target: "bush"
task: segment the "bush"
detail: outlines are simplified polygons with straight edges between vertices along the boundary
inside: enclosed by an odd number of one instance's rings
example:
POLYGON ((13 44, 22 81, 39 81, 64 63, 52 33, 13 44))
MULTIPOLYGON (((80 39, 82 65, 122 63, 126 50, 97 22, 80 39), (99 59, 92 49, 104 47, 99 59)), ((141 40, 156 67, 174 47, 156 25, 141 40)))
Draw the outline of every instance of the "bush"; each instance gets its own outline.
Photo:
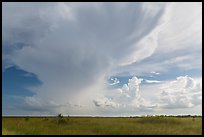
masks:
POLYGON ((63 124, 67 122, 65 121, 67 120, 63 119, 63 115, 62 114, 58 114, 57 119, 57 123, 59 124, 63 124))
POLYGON ((29 121, 29 117, 27 117, 26 116, 25 121, 29 121))

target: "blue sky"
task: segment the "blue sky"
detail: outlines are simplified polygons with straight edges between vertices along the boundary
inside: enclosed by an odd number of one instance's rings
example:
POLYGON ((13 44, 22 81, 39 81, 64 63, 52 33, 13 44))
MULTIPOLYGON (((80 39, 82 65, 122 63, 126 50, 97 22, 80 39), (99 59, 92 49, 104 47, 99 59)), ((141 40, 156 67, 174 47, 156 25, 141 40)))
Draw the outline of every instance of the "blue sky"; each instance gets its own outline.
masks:
POLYGON ((201 114, 202 110, 202 31, 202 3, 144 3, 140 2, 136 3, 62 3, 3 3, 2 10, 2 36, 3 40, 2 51, 2 97, 3 101, 2 107, 3 115, 55 115, 59 113, 66 115, 90 115, 115 116, 167 114, 201 114))

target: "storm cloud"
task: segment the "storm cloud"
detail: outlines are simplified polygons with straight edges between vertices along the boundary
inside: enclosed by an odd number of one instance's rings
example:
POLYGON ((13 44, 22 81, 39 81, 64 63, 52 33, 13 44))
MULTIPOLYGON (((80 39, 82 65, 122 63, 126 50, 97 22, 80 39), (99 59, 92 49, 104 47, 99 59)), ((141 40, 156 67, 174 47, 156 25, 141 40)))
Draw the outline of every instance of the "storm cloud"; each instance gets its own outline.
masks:
MULTIPOLYGON (((133 3, 62 3, 3 3, 2 25, 3 43, 3 67, 10 65, 14 65, 28 72, 34 73, 43 84, 32 92, 36 95, 24 98, 25 103, 31 108, 39 108, 48 107, 50 111, 56 112, 61 111, 65 113, 72 111, 71 106, 81 106, 80 104, 88 105, 89 108, 78 110, 85 113, 97 106, 110 106, 117 107, 117 104, 103 95, 107 90, 105 85, 107 78, 115 72, 120 73, 128 68, 131 73, 131 67, 135 68, 135 64, 139 63, 144 60, 153 55, 156 62, 160 59, 161 55, 156 53, 163 50, 163 46, 157 46, 162 45, 166 42, 168 43, 168 39, 160 40, 162 34, 168 36, 172 35, 172 31, 167 33, 163 31, 164 25, 168 24, 171 18, 169 10, 175 9, 170 3, 143 3, 139 2, 133 3), (117 68, 123 68, 120 72, 117 68), (93 99, 100 98, 97 100, 93 99)), ((130 91, 131 80, 135 80, 136 77, 129 81, 130 85, 122 88, 124 92, 126 90, 130 91)), ((147 66, 132 70, 146 71, 147 66)), ((171 25, 178 22, 171 22, 168 28, 172 27, 171 25)), ((177 43, 177 38, 171 41, 177 43)), ((156 71, 162 69, 147 70, 150 71, 156 71)), ((170 62, 173 64, 180 59, 170 62)), ((183 24, 179 19, 178 23, 183 24)), ((152 68, 156 68, 154 63, 152 68)), ((174 51, 177 48, 173 47, 174 51)), ((193 40, 197 38, 196 35, 193 40)))

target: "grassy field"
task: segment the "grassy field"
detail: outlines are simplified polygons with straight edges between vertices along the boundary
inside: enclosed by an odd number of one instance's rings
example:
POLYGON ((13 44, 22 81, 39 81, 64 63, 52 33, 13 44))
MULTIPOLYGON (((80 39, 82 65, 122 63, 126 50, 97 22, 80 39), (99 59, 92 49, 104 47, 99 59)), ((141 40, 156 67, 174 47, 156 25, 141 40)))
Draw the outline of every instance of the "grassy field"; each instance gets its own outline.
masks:
POLYGON ((60 122, 58 118, 52 117, 45 118, 41 117, 29 118, 10 118, 12 117, 7 118, 3 117, 2 120, 2 135, 13 134, 19 134, 34 135, 47 134, 45 135, 54 134, 60 135, 65 134, 84 134, 89 135, 93 134, 106 135, 117 135, 122 134, 145 135, 150 134, 157 135, 166 134, 174 135, 179 134, 183 135, 192 134, 202 134, 202 118, 197 116, 194 120, 192 117, 183 117, 185 118, 177 117, 137 117, 117 118, 87 117, 65 117, 60 120, 60 122))

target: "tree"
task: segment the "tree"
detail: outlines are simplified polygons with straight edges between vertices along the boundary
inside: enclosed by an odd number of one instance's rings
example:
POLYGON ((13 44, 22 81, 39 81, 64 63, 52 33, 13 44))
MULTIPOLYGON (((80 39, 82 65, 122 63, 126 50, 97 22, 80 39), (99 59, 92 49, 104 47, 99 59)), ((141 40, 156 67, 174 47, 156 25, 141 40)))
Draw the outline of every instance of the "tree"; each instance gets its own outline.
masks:
POLYGON ((57 118, 57 122, 58 124, 62 123, 66 123, 66 121, 67 120, 63 119, 63 115, 61 113, 59 114, 58 114, 57 118))
POLYGON ((63 117, 64 116, 60 113, 59 115, 58 113, 58 118, 62 119, 63 117))

